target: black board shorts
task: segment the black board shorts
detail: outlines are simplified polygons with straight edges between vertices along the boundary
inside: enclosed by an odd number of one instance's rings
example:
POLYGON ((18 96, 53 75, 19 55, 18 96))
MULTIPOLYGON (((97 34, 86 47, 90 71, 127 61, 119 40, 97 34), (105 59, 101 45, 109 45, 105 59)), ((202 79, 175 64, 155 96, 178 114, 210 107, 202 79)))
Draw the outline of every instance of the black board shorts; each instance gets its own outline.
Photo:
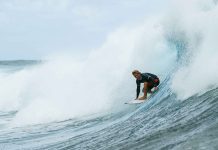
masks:
MULTIPOLYGON (((148 82, 148 87, 147 91, 150 92, 152 88, 157 87, 160 83, 160 82, 159 78, 154 79, 154 82, 148 82)), ((142 92, 144 92, 144 88, 143 87, 142 92)))

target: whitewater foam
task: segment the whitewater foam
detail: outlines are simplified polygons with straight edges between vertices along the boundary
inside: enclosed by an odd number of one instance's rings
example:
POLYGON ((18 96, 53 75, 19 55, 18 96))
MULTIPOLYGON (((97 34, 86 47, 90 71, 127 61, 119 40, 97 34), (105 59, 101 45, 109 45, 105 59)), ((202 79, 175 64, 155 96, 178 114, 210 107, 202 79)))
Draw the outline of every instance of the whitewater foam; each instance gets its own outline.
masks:
POLYGON ((34 67, 30 69, 25 69, 7 76, 1 76, 1 88, 0 97, 4 97, 0 103, 1 109, 17 110, 18 111, 11 124, 17 126, 22 125, 43 123, 68 119, 96 113, 105 112, 109 110, 116 105, 117 106, 127 100, 135 97, 135 79, 131 76, 131 71, 136 68, 147 72, 152 72, 163 78, 173 65, 176 59, 176 52, 169 49, 164 36, 162 28, 156 20, 149 20, 136 27, 122 27, 110 34, 105 42, 100 48, 93 50, 86 54, 86 59, 76 60, 70 57, 57 56, 52 58, 47 62, 39 66, 34 67), (10 90, 14 88, 14 93, 10 90))
POLYGON ((115 107, 120 109, 124 101, 135 98, 135 82, 131 74, 132 69, 138 69, 142 71, 155 73, 163 80, 172 70, 177 64, 177 70, 173 75, 171 88, 176 95, 181 99, 185 99, 195 94, 199 94, 212 88, 216 87, 218 74, 216 70, 217 58, 218 54, 217 52, 216 38, 218 34, 214 23, 214 19, 218 11, 216 5, 207 9, 202 9, 203 4, 195 6, 197 1, 191 1, 189 7, 191 9, 186 10, 180 9, 168 16, 163 16, 148 18, 140 24, 130 27, 127 26, 121 27, 109 34, 105 42, 100 47, 81 54, 84 59, 76 59, 68 54, 64 54, 60 56, 49 56, 49 61, 37 66, 30 68, 25 68, 18 72, 6 74, 0 73, 0 109, 7 111, 17 110, 17 113, 11 124, 16 125, 35 124, 80 117, 86 115, 109 111, 115 107))
POLYGON ((218 77, 218 73, 216 65, 218 62, 218 53, 217 49, 218 49, 216 38, 218 35, 217 28, 218 20, 217 16, 218 10, 216 3, 211 1, 209 8, 208 2, 204 1, 192 1, 195 3, 190 3, 188 11, 187 9, 183 10, 183 14, 185 14, 184 11, 189 12, 191 15, 185 15, 181 16, 182 24, 179 25, 183 27, 183 30, 194 40, 189 40, 187 51, 192 55, 184 60, 190 62, 185 64, 187 65, 182 65, 174 75, 172 86, 173 91, 176 93, 179 99, 185 99, 195 94, 201 94, 217 86, 218 82, 217 77, 218 77), (198 37, 193 35, 197 34, 202 36, 200 41, 197 45, 192 41, 196 41, 198 37), (198 4, 196 7, 196 3, 198 4))
MULTIPOLYGON (((177 94, 178 98, 183 99, 210 89, 216 87, 218 74, 216 70, 217 58, 217 47, 215 37, 217 37, 216 27, 214 23, 214 17, 217 13, 217 7, 215 6, 208 9, 193 9, 190 4, 190 10, 188 14, 180 10, 177 24, 175 21, 175 16, 171 15, 162 17, 158 17, 148 18, 140 24, 137 24, 133 27, 122 27, 109 34, 107 40, 98 48, 82 54, 84 59, 75 59, 69 56, 55 56, 49 57, 49 61, 38 66, 30 68, 25 68, 20 71, 6 75, 1 72, 0 83, 0 109, 7 111, 16 110, 17 113, 11 124, 16 125, 35 124, 68 119, 108 111, 116 106, 119 110, 121 104, 128 99, 134 98, 135 94, 135 82, 131 74, 132 69, 138 69, 142 71, 155 73, 163 80, 172 70, 175 65, 182 65, 177 67, 177 71, 173 74, 171 89, 177 94), (176 60, 182 60, 179 64, 176 60), (173 41, 169 39, 178 39, 173 41)), ((196 7, 194 0, 193 7, 196 7)))

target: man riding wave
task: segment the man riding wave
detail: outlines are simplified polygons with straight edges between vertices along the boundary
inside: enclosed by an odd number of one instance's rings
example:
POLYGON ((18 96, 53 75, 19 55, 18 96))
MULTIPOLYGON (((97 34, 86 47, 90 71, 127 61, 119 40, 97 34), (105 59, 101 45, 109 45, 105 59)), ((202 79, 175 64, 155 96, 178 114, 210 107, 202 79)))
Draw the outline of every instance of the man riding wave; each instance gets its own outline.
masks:
POLYGON ((155 75, 150 73, 142 73, 137 70, 132 71, 132 73, 136 80, 137 87, 136 94, 136 99, 140 100, 144 100, 147 99, 147 93, 152 93, 151 89, 154 88, 154 90, 157 90, 158 88, 158 86, 160 82, 159 78, 155 75), (144 87, 142 91, 144 92, 144 95, 142 97, 138 98, 140 93, 140 84, 143 83, 144 83, 144 87))

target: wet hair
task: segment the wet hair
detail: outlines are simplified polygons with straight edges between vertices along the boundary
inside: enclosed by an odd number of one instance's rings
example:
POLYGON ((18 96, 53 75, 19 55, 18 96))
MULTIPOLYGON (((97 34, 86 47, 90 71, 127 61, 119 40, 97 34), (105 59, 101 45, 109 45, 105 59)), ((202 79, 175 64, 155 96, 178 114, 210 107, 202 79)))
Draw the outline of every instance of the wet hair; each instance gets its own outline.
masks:
POLYGON ((141 72, 137 70, 133 70, 132 72, 133 76, 135 74, 141 74, 141 72))

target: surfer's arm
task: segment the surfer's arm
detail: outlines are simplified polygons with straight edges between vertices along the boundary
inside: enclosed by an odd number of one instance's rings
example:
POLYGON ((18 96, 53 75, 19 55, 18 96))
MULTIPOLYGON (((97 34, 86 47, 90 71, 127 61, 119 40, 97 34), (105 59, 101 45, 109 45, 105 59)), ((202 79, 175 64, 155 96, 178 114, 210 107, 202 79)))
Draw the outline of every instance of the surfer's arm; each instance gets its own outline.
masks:
POLYGON ((140 93, 140 83, 137 82, 136 97, 137 100, 140 93))

